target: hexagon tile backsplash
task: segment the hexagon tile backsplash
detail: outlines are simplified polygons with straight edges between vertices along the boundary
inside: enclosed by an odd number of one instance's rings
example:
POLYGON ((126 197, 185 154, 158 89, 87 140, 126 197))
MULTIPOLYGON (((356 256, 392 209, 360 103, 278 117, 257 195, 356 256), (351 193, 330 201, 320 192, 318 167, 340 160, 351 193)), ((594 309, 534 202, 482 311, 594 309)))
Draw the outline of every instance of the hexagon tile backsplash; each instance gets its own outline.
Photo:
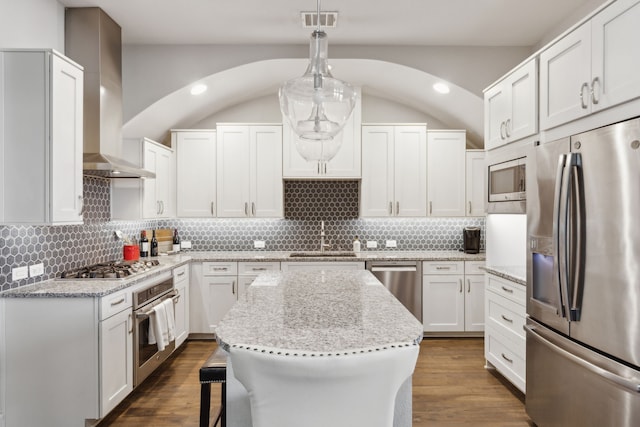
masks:
POLYGON ((164 228, 177 228, 182 239, 192 241, 192 251, 253 251, 253 240, 265 240, 266 250, 279 251, 319 250, 320 221, 325 221, 326 239, 334 250, 350 250, 355 235, 362 241, 376 240, 381 250, 386 239, 397 240, 397 250, 458 250, 462 248, 462 229, 467 226, 480 226, 483 251, 485 221, 484 217, 466 218, 358 218, 358 181, 285 181, 285 219, 229 219, 215 218, 127 221, 110 221, 110 182, 97 178, 84 177, 85 212, 83 225, 45 226, 0 226, 0 291, 57 277, 62 271, 80 266, 122 258, 122 242, 115 237, 115 230, 121 230, 125 235, 137 237, 141 229, 164 228), (12 281, 11 272, 13 268, 44 262, 45 274, 38 277, 12 281))

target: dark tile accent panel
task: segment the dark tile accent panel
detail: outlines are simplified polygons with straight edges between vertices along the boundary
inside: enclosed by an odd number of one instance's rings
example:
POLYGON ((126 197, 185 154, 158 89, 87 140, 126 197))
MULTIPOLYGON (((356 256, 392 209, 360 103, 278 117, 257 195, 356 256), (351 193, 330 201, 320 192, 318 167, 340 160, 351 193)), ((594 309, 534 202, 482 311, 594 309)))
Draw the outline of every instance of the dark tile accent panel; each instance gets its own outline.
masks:
POLYGON ((467 226, 481 226, 482 250, 484 246, 485 218, 402 218, 358 219, 358 181, 286 181, 285 186, 285 219, 188 219, 121 221, 110 221, 110 181, 85 176, 84 181, 85 216, 83 225, 45 226, 0 226, 0 291, 57 277, 62 271, 84 265, 122 258, 122 242, 115 238, 115 230, 121 230, 125 236, 138 237, 140 229, 165 228, 178 228, 182 239, 192 241, 192 251, 253 251, 253 240, 266 240, 266 250, 281 251, 319 250, 320 221, 325 221, 326 238, 334 250, 351 249, 353 239, 357 235, 363 243, 368 240, 377 240, 380 249, 384 249, 384 240, 389 239, 397 240, 398 250, 458 250, 462 248, 462 229, 467 226), (40 263, 44 263, 45 275, 12 282, 11 275, 12 268, 40 263))
POLYGON ((313 221, 333 219, 357 219, 359 215, 359 181, 314 181, 284 181, 284 219, 313 221))

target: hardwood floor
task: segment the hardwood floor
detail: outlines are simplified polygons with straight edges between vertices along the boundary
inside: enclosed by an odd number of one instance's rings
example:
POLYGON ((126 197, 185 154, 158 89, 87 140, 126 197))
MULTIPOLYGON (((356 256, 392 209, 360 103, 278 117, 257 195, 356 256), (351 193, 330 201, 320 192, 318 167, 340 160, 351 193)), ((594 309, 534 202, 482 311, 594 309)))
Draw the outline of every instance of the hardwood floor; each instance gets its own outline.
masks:
MULTIPOLYGON (((523 395, 498 375, 484 369, 483 338, 458 338, 454 339, 428 338, 422 341, 420 355, 413 378, 413 427, 452 427, 456 426, 493 427, 529 427, 533 425, 525 412, 523 395)), ((198 378, 199 368, 217 345, 212 341, 189 341, 169 359, 101 422, 99 426, 128 427, 150 426, 157 427, 198 427, 200 386, 198 378)), ((220 397, 218 385, 212 384, 212 414, 217 412, 220 397)))

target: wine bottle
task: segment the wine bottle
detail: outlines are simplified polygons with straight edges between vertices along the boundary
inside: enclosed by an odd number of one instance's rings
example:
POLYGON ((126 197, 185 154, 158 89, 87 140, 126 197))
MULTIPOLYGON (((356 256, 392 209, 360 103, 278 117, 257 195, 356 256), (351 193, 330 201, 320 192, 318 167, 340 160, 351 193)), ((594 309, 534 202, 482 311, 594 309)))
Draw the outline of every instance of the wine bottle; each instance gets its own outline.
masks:
POLYGON ((140 256, 141 258, 150 256, 149 255, 149 242, 146 236, 146 231, 144 230, 141 232, 141 236, 139 244, 140 250, 140 256))
POLYGON ((151 256, 158 256, 158 241, 157 241, 155 229, 153 230, 152 230, 151 249, 151 256))
POLYGON ((180 238, 178 234, 178 230, 176 229, 174 229, 173 242, 173 246, 172 248, 173 252, 178 253, 180 250, 180 238))

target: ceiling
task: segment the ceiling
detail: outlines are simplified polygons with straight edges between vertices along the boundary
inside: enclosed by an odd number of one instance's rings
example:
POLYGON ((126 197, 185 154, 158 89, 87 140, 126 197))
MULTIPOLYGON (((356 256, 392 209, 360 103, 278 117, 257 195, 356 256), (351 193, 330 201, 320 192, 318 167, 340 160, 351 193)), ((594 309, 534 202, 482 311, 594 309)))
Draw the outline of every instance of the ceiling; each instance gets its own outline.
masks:
MULTIPOLYGON (((339 12, 337 28, 327 30, 332 44, 477 46, 534 46, 574 12, 595 0, 341 0, 326 0, 321 2, 322 10, 339 12)), ((98 6, 107 12, 123 28, 123 44, 306 44, 310 31, 301 27, 300 11, 316 11, 316 1, 307 0, 135 0, 57 0, 67 7, 98 6)))

